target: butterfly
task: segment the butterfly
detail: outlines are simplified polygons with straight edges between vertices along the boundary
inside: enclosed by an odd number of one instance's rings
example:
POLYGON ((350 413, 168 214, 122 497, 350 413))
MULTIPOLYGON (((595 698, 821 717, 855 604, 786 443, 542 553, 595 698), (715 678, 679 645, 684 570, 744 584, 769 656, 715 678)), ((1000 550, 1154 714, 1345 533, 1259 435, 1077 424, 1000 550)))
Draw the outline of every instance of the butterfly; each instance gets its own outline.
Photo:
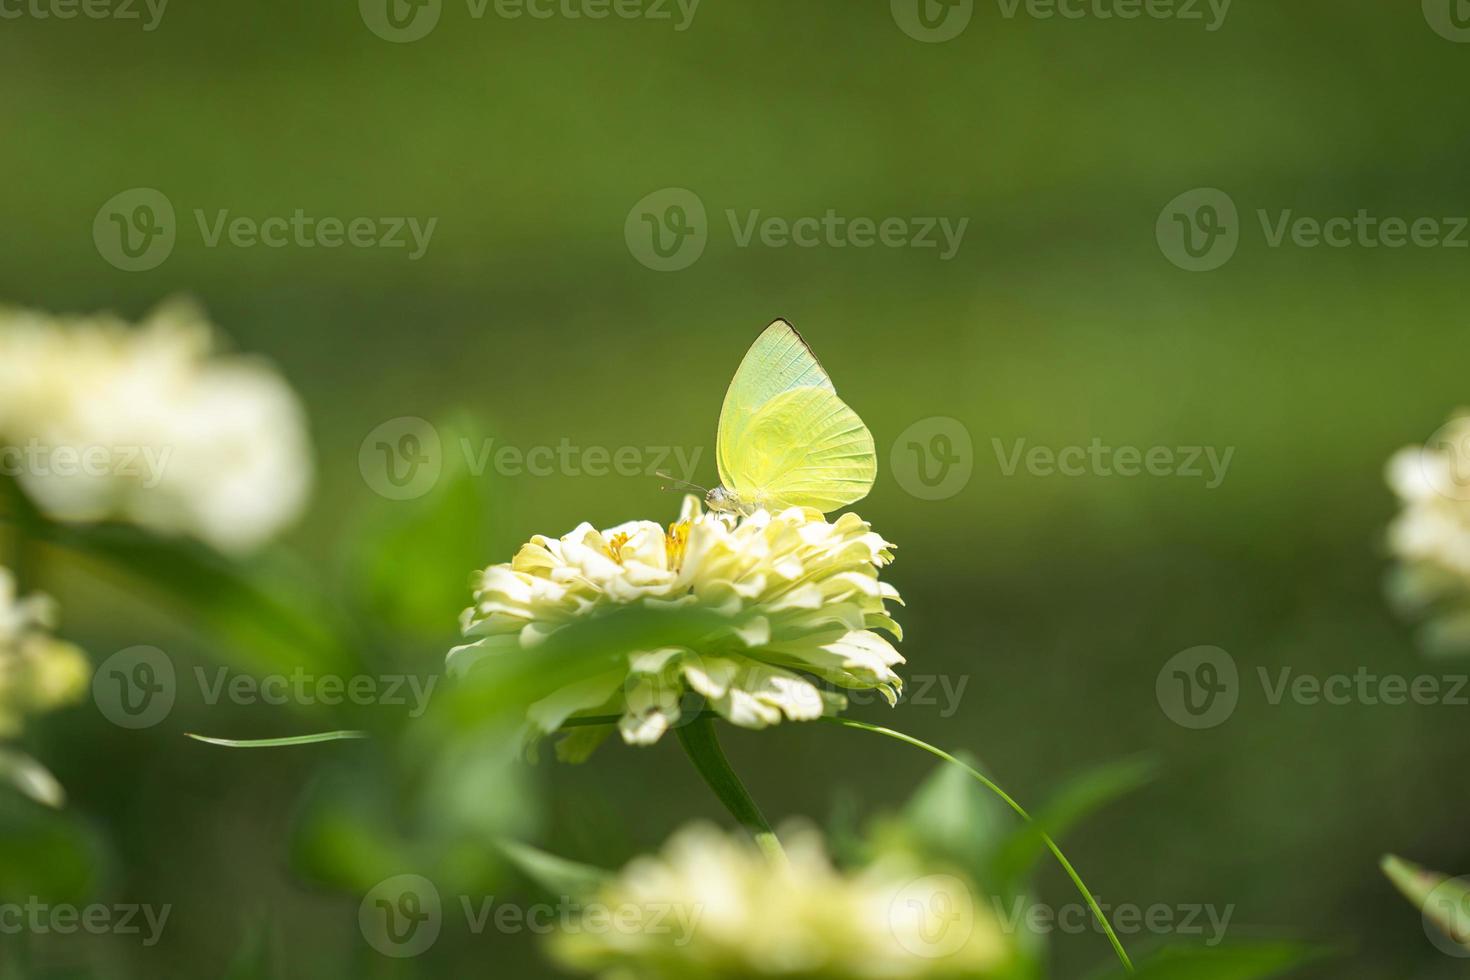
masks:
POLYGON ((758 509, 779 510, 797 505, 827 513, 865 498, 875 481, 877 464, 873 436, 855 412, 837 396, 834 386, 807 343, 787 321, 777 319, 759 335, 739 365, 726 394, 719 419, 717 438, 717 464, 722 485, 706 493, 706 505, 712 510, 748 514, 758 509))

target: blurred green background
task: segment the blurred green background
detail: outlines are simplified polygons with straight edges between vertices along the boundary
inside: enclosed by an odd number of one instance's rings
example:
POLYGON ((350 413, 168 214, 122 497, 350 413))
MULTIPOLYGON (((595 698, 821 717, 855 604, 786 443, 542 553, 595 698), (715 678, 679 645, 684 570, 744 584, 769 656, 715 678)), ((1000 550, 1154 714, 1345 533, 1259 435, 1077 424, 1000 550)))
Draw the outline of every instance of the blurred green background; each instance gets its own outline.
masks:
MULTIPOLYGON (((1183 19, 1040 19, 978 2, 967 30, 943 44, 908 37, 884 2, 703 0, 685 31, 672 20, 472 17, 463 3, 446 0, 437 28, 411 44, 376 37, 352 2, 203 5, 173 0, 153 32, 131 20, 0 20, 0 300, 57 311, 115 310, 135 318, 168 294, 195 294, 239 348, 271 357, 308 403, 321 464, 313 507, 289 542, 330 592, 378 541, 366 530, 410 508, 375 494, 358 466, 362 440, 391 418, 466 419, 498 444, 701 447, 700 483, 714 483, 713 432, 724 387, 756 331, 779 314, 798 325, 877 439, 881 478, 859 512, 897 546, 909 674, 966 679, 957 713, 916 703, 855 713, 976 754, 1023 800, 1039 799, 1066 774, 1142 751, 1160 759, 1161 777, 1069 838, 1069 851, 1104 902, 1234 904, 1231 937, 1319 939, 1348 951, 1314 975, 1345 978, 1460 976, 1375 869, 1387 849, 1454 872, 1470 870, 1463 708, 1269 704, 1255 672, 1453 674, 1468 665, 1426 660, 1383 603, 1384 529, 1395 509, 1381 472, 1394 449, 1426 438, 1470 393, 1464 362, 1464 249, 1269 246, 1256 214, 1466 216, 1464 96, 1470 49, 1435 33, 1415 3, 1236 3, 1218 31, 1183 19), (436 217, 431 245, 416 262, 399 249, 205 246, 192 215, 436 217), (962 249, 947 262, 933 249, 738 246, 725 214, 969 218, 962 249), (1096 437, 1110 445, 1235 447, 1228 475, 1216 490, 1199 479, 1005 474, 993 443, 1084 447, 1096 437), (1154 696, 1157 672, 1174 653, 1204 643, 1228 649, 1245 679, 1239 710, 1221 727, 1193 732, 1170 722, 1154 696), (1222 188, 1240 209, 1239 251, 1215 272, 1183 272, 1160 251, 1154 224, 1168 201, 1197 186, 1222 188), (90 229, 103 202, 136 186, 159 189, 178 211, 178 244, 157 269, 124 273, 100 256, 90 229), (644 196, 669 186, 693 190, 708 211, 707 248, 688 269, 653 272, 625 244, 624 220, 644 196), (904 489, 900 432, 932 416, 959 419, 973 441, 973 476, 955 496, 925 501, 904 489)), ((261 922, 272 922, 296 977, 351 975, 552 975, 529 936, 451 936, 420 964, 391 964, 360 948, 355 901, 304 882, 290 862, 291 827, 303 789, 349 745, 237 754, 185 741, 184 730, 248 737, 302 729, 277 711, 184 704, 159 728, 124 732, 85 704, 40 723, 36 748, 71 791, 70 813, 97 839, 94 895, 175 904, 174 920, 156 948, 121 937, 47 945, 58 970, 104 958, 123 976, 217 976, 261 922)), ((652 477, 507 476, 488 469, 476 483, 486 525, 444 546, 475 558, 428 572, 443 624, 383 639, 400 661, 433 672, 453 641, 470 567, 506 560, 528 535, 637 518, 671 520, 679 502, 652 477)), ((618 863, 717 806, 669 740, 647 751, 610 744, 582 768, 542 762, 530 778, 545 791, 535 839, 571 856, 618 863)), ((867 816, 899 804, 930 769, 918 754, 847 730, 791 725, 727 736, 732 760, 772 817, 826 818, 841 798, 867 816)), ((48 554, 41 583, 63 601, 65 630, 97 659, 137 642, 206 664, 208 643, 125 583, 48 554)), ((1075 977, 1107 956, 1100 936, 1057 937, 1057 976, 1075 977)), ((1042 896, 1070 902, 1066 880, 1048 868, 1042 896)))

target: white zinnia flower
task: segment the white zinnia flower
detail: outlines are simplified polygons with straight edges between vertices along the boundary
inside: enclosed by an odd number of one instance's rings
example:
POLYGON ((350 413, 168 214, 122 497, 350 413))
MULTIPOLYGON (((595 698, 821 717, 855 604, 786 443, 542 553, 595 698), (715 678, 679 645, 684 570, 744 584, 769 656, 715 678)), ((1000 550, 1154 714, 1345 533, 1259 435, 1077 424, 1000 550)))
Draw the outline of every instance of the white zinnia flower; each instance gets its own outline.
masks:
POLYGON ((90 662, 77 647, 54 638, 49 631, 55 627, 56 613, 54 602, 48 597, 37 594, 18 599, 14 579, 9 570, 0 567, 0 738, 19 735, 25 716, 46 711, 78 699, 85 690, 90 676, 90 662))
POLYGON ((695 825, 673 836, 659 856, 636 859, 584 906, 584 916, 552 941, 552 952, 563 964, 612 980, 737 980, 753 977, 822 978, 826 980, 898 980, 902 978, 982 978, 1002 975, 1012 954, 997 920, 964 878, 920 868, 909 860, 892 855, 848 876, 830 864, 818 833, 806 831, 787 836, 789 866, 772 865, 747 839, 730 837, 709 826, 695 825))
MULTIPOLYGON (((619 716, 621 736, 630 744, 651 744, 680 720, 682 695, 689 689, 706 698, 715 711, 737 725, 759 729, 786 719, 807 721, 842 709, 847 699, 818 687, 814 679, 847 689, 879 690, 892 705, 902 686, 893 668, 904 659, 875 629, 881 628, 901 639, 900 628, 886 613, 885 600, 899 600, 895 588, 878 580, 878 570, 892 560, 891 546, 852 512, 828 522, 818 512, 794 508, 774 515, 761 510, 747 517, 703 512, 698 498, 686 497, 680 521, 668 528, 640 520, 600 531, 585 523, 560 539, 534 536, 511 561, 479 572, 472 606, 462 614, 463 631, 474 641, 449 652, 449 668, 459 672, 496 653, 532 648, 564 625, 628 606, 697 606, 720 613, 724 625, 695 647, 627 650, 626 663, 559 692, 531 707, 531 722, 541 733, 555 732, 572 716, 619 716)), ((606 730, 584 731, 560 747, 565 757, 585 757, 606 730)))
POLYGON ((303 410, 295 394, 271 366, 251 357, 218 355, 214 332, 199 310, 174 302, 158 309, 136 329, 109 315, 58 317, 31 311, 0 311, 0 472, 16 477, 27 495, 49 516, 64 521, 124 520, 159 532, 191 534, 223 550, 240 551, 259 545, 300 514, 311 482, 312 463, 303 410))
POLYGON ((1389 529, 1389 545, 1401 564, 1393 580, 1393 599, 1408 612, 1421 613, 1434 605, 1437 619, 1429 634, 1430 643, 1447 648, 1463 648, 1470 644, 1470 414, 1462 413, 1437 432, 1428 445, 1403 448, 1389 462, 1387 478, 1404 507, 1389 529))

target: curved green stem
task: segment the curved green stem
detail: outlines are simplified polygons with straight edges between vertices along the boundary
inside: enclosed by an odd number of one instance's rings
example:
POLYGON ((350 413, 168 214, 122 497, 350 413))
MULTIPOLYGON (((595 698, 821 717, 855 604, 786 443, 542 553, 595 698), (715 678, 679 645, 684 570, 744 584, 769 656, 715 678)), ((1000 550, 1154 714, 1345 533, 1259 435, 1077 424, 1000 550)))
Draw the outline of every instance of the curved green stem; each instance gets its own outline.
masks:
POLYGON ((762 851, 774 865, 784 868, 787 864, 786 856, 775 833, 730 765, 719 744, 711 716, 701 715, 677 730, 678 739, 696 769, 720 801, 743 827, 751 834, 762 851))
POLYGON ((1099 925, 1108 937, 1120 962, 1129 973, 1134 972, 1133 964, 1117 935, 1078 873, 1049 834, 1041 830, 1027 811, 1005 791, 982 773, 948 753, 919 739, 895 730, 848 719, 830 716, 823 719, 847 727, 883 735, 916 747, 964 770, 1002 800, 1025 821, 1037 827, 1037 833, 1083 897, 1099 925))

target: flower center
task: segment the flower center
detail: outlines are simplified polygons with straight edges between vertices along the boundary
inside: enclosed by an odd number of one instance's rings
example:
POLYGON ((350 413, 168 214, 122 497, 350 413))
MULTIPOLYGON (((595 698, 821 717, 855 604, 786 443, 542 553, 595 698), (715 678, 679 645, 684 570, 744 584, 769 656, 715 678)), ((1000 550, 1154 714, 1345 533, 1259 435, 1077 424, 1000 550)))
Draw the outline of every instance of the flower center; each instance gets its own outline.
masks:
POLYGON ((623 564, 622 550, 629 540, 629 534, 625 532, 620 532, 613 536, 611 540, 607 542, 607 551, 610 557, 619 564, 623 564))
POLYGON ((690 521, 685 521, 670 524, 666 536, 666 552, 669 569, 677 571, 681 567, 687 547, 690 528, 690 521))

